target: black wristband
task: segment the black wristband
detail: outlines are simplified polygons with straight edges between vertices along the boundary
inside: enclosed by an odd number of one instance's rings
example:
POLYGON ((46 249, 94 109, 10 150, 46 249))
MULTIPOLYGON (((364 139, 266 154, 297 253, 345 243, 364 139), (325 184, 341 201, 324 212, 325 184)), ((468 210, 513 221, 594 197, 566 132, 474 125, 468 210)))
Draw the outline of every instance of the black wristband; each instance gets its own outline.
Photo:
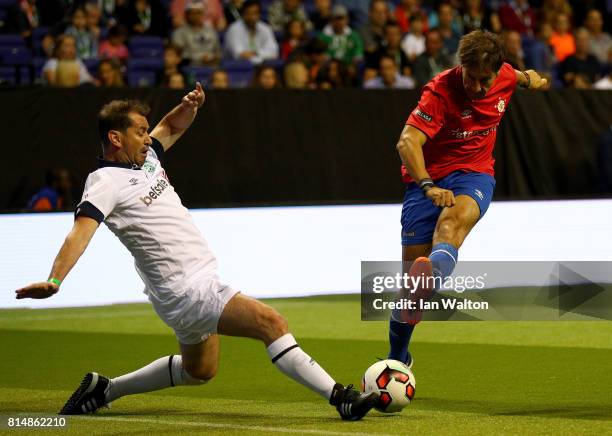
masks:
POLYGON ((434 187, 435 185, 432 179, 430 178, 423 178, 425 179, 421 179, 418 183, 419 188, 425 193, 426 192, 430 189, 434 187))

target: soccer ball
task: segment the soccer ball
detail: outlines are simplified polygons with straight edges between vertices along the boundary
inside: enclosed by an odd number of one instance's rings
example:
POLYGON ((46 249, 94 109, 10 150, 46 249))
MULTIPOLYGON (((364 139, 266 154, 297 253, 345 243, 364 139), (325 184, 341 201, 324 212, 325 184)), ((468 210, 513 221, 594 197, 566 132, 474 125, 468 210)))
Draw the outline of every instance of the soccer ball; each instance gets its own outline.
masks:
POLYGON ((368 393, 373 392, 379 395, 379 402, 376 409, 384 413, 392 413, 401 411, 404 407, 408 405, 414 397, 416 384, 414 375, 408 366, 401 362, 396 360, 382 360, 370 366, 366 371, 362 380, 362 391, 368 393))

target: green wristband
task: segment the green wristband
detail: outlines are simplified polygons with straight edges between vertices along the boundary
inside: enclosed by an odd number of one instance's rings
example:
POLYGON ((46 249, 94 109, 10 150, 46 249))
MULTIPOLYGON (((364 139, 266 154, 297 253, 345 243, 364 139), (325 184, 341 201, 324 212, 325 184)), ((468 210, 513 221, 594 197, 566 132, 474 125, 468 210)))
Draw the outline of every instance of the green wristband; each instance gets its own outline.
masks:
POLYGON ((62 281, 58 279, 54 278, 51 278, 47 280, 47 282, 56 284, 57 286, 61 286, 62 281))

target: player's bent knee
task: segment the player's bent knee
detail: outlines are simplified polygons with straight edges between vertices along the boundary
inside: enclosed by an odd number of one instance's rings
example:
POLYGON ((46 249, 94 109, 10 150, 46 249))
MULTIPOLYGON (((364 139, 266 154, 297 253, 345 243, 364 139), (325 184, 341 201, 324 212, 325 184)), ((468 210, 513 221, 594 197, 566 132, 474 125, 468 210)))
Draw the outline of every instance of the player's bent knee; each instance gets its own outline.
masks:
POLYGON ((288 332, 288 324, 284 317, 271 307, 265 305, 265 309, 261 311, 258 317, 258 322, 261 332, 260 338, 266 343, 270 343, 288 332))
POLYGON ((184 367, 186 374, 185 381, 187 385, 194 385, 206 383, 216 376, 217 370, 217 365, 211 365, 188 365, 184 367))

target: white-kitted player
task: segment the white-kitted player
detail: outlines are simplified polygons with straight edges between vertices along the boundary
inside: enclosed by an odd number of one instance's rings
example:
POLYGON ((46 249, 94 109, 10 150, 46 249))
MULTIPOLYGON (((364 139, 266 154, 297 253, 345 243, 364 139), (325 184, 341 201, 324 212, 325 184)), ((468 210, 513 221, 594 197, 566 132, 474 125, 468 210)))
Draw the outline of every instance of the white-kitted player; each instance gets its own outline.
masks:
POLYGON ((181 136, 192 123, 206 98, 200 83, 148 133, 148 107, 139 101, 119 100, 110 102, 100 110, 98 122, 104 156, 99 161, 99 168, 88 176, 82 199, 76 209, 74 224, 55 260, 48 281, 32 284, 16 291, 16 298, 48 298, 59 291, 61 283, 83 253, 101 222, 105 223, 134 257, 136 269, 144 282, 149 299, 160 318, 175 331, 182 354, 163 357, 131 373, 110 379, 94 372, 89 372, 61 410, 60 414, 77 414, 90 413, 125 395, 147 392, 180 385, 199 385, 211 379, 217 371, 219 352, 219 334, 254 338, 262 341, 273 364, 286 375, 322 396, 335 406, 343 419, 359 420, 374 406, 378 398, 375 394, 360 394, 349 386, 340 385, 298 346, 283 317, 271 307, 238 292, 218 279, 216 260, 167 177, 160 161, 164 154, 181 136))

